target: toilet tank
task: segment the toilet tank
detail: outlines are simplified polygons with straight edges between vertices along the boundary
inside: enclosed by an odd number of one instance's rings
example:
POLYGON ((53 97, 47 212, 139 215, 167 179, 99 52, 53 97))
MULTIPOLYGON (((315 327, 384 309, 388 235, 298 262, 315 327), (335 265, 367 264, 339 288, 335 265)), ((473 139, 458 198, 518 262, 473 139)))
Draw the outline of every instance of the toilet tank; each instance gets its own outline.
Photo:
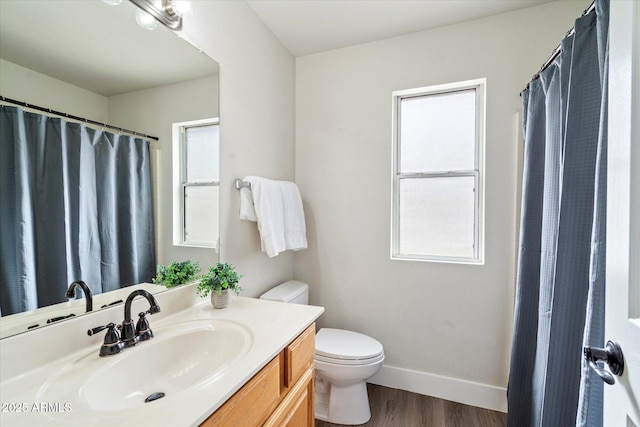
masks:
POLYGON ((307 305, 308 301, 309 288, 307 283, 295 280, 291 280, 278 285, 260 296, 261 299, 307 305))

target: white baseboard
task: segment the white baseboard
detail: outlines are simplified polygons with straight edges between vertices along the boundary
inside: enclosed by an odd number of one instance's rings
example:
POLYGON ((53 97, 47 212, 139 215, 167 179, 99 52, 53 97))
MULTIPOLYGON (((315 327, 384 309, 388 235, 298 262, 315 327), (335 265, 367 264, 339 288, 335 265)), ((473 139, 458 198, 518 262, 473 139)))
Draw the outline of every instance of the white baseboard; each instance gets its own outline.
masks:
POLYGON ((506 388, 499 387, 452 378, 429 373, 384 365, 380 371, 367 382, 375 384, 439 398, 469 405, 507 413, 507 407, 506 388))

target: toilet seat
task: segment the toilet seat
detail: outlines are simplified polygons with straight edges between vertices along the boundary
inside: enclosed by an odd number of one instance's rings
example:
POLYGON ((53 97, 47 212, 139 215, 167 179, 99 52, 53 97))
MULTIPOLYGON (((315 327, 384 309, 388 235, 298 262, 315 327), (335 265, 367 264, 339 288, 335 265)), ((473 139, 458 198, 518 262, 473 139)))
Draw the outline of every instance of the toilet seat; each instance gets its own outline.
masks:
POLYGON ((382 344, 376 340, 366 335, 351 331, 328 328, 321 328, 316 335, 316 344, 315 359, 324 362, 345 365, 363 365, 377 362, 384 359, 383 348, 382 344))
POLYGON ((385 358, 384 354, 381 354, 376 357, 368 359, 353 359, 355 360, 332 358, 328 357, 320 356, 316 354, 314 357, 314 361, 318 362, 322 362, 335 365, 354 366, 364 366, 377 363, 381 361, 385 358))

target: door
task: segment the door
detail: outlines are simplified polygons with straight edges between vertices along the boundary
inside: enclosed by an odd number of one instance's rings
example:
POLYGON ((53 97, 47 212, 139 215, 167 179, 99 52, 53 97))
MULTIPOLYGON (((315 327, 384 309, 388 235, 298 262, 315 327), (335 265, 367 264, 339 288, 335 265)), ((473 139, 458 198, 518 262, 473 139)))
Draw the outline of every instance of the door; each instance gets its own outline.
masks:
POLYGON ((612 386, 605 385, 604 427, 640 427, 640 18, 640 2, 632 0, 612 0, 610 20, 609 127, 607 227, 606 318, 605 337, 619 343, 624 354, 624 371, 612 386))

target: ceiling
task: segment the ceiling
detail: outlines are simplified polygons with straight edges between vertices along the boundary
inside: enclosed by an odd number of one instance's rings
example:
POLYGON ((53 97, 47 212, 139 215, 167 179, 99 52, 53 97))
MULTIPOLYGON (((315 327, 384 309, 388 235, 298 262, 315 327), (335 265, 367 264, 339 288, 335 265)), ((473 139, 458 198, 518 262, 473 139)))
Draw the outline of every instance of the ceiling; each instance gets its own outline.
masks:
POLYGON ((555 0, 306 0, 247 0, 249 5, 294 56, 301 56, 378 40, 423 30, 471 20, 550 2, 555 0))
MULTIPOLYGON (((135 6, 126 0, 117 6, 109 6, 99 0, 0 0, 0 58, 106 96, 175 83, 219 73, 216 63, 160 24, 155 31, 142 30, 136 23, 134 17, 135 6)), ((545 0, 248 0, 249 5, 294 56, 301 56, 479 18, 552 1, 545 0)))

